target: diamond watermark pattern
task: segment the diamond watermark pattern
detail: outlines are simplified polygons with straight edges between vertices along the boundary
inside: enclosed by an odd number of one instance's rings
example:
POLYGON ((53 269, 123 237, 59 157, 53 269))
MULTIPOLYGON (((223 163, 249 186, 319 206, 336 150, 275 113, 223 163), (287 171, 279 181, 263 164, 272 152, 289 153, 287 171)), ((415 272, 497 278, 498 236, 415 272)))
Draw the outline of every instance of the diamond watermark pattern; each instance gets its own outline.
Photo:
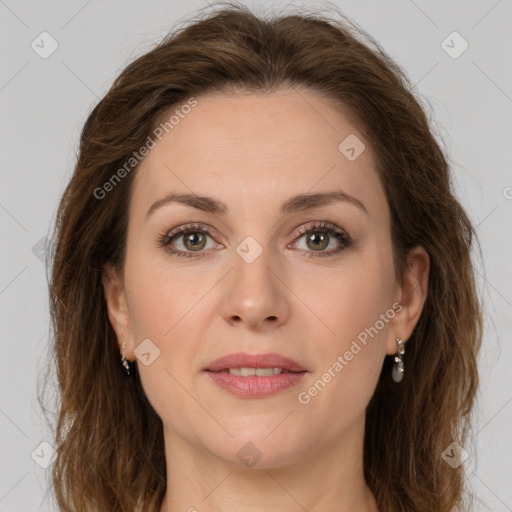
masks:
POLYGON ((252 236, 248 236, 237 246, 236 251, 242 259, 248 263, 252 263, 260 256, 263 251, 262 247, 252 236))
POLYGON ((138 360, 145 366, 149 366, 160 356, 161 352, 157 345, 153 343, 150 339, 145 339, 138 345, 134 351, 134 353, 138 360))
POLYGON ((341 153, 350 161, 354 161, 364 152, 366 148, 364 143, 354 134, 350 134, 339 144, 338 148, 341 153))
POLYGON ((47 257, 47 255, 51 249, 51 241, 46 237, 42 237, 32 248, 32 252, 40 261, 44 263, 47 257))
POLYGON ((50 444, 46 442, 42 442, 35 448, 31 454, 31 457, 41 468, 46 469, 55 461, 56 457, 56 452, 54 448, 50 444))
POLYGON ((32 41, 31 46, 34 51, 43 59, 47 59, 56 51, 59 46, 57 41, 47 32, 43 31, 32 41))
POLYGON ((463 38, 461 34, 456 31, 454 31, 447 36, 441 43, 441 48, 453 59, 457 59, 466 51, 469 46, 468 42, 463 38))
POLYGON ((451 467, 455 469, 461 465, 468 457, 468 453, 456 442, 453 442, 444 450, 441 456, 451 467))
POLYGON ((248 441, 237 453, 238 459, 245 465, 248 467, 252 467, 262 458, 262 454, 260 450, 252 443, 248 441))

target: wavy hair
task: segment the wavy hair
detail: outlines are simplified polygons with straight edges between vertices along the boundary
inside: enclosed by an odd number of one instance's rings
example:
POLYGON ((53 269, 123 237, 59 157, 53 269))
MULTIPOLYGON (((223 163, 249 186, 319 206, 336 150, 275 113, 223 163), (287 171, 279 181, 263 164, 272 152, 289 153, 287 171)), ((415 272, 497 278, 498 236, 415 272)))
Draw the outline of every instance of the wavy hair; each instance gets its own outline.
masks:
POLYGON ((414 89, 404 72, 367 33, 339 12, 332 18, 315 11, 259 16, 243 5, 223 2, 211 12, 201 11, 187 24, 176 29, 125 68, 86 119, 81 135, 76 164, 56 213, 49 282, 51 323, 50 358, 55 366, 58 394, 54 443, 56 458, 51 468, 51 485, 61 512, 159 511, 166 491, 166 471, 162 422, 145 396, 138 373, 130 380, 121 370, 116 336, 108 319, 101 275, 107 264, 123 269, 131 185, 137 166, 110 189, 108 199, 98 198, 98 191, 142 147, 154 129, 180 105, 209 92, 272 92, 282 88, 309 88, 355 119, 375 153, 378 172, 390 207, 394 265, 399 278, 407 267, 407 250, 421 244, 430 255, 428 293, 422 314, 407 345, 405 378, 398 387, 390 379, 392 357, 387 356, 374 394, 367 408, 364 447, 364 475, 381 512, 449 512, 470 507, 464 464, 454 469, 443 460, 442 453, 453 441, 466 445, 478 383, 477 357, 481 342, 482 320, 471 255, 476 232, 453 191, 450 167, 414 89))

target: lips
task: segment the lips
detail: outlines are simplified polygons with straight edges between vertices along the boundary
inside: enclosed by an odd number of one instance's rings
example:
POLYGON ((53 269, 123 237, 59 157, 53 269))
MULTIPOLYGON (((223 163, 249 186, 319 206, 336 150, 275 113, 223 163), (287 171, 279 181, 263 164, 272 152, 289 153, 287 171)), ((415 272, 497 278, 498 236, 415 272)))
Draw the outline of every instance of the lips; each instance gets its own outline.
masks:
POLYGON ((234 368, 280 368, 286 371, 297 373, 308 371, 297 362, 291 359, 276 353, 256 354, 251 354, 243 352, 239 352, 224 356, 210 363, 205 369, 205 371, 216 372, 220 372, 234 368))

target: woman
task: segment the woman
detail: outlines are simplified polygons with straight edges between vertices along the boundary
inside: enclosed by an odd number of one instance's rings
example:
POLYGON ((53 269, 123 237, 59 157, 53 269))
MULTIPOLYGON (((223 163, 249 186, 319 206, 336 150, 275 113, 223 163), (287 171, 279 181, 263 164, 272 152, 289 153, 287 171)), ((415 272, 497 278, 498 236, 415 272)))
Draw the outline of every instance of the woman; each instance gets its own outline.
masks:
POLYGON ((405 75, 369 36, 364 43, 352 25, 313 14, 260 18, 244 7, 229 4, 171 34, 154 49, 128 65, 89 116, 82 132, 78 162, 58 210, 50 291, 55 355, 61 400, 55 443, 58 454, 51 473, 60 510, 173 512, 180 510, 325 510, 369 512, 470 510, 470 496, 465 491, 464 450, 478 378, 476 361, 481 339, 481 317, 470 256, 474 228, 453 194, 448 165, 405 75))

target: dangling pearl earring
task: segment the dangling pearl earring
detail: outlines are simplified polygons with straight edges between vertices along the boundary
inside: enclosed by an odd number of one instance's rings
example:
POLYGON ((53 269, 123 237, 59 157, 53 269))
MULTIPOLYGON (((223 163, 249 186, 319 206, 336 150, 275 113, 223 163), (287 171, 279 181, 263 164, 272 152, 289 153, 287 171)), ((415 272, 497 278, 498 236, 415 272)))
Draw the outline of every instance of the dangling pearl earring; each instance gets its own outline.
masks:
POLYGON ((398 354, 394 358, 395 363, 392 370, 392 377, 394 382, 399 383, 403 379, 404 369, 404 364, 402 356, 405 354, 405 345, 403 340, 397 337, 396 341, 398 346, 398 354))

